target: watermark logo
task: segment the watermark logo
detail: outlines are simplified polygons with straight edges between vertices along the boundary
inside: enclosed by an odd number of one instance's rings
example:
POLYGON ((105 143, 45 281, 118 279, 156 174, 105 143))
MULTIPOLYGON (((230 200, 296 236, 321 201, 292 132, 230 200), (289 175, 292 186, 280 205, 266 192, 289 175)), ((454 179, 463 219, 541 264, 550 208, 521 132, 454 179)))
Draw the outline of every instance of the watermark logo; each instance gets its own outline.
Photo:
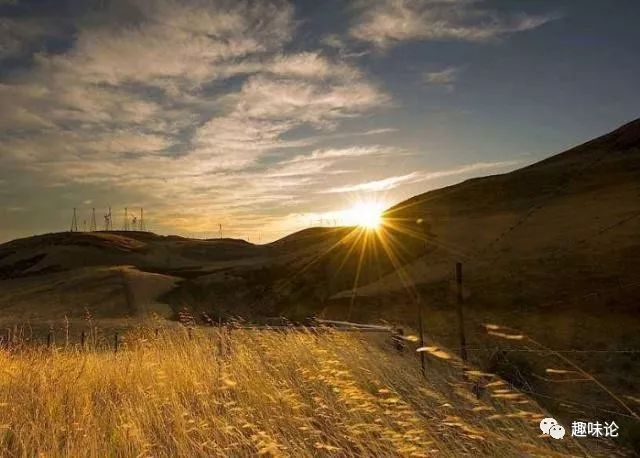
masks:
POLYGON ((562 439, 565 435, 565 428, 561 425, 553 418, 544 418, 540 423, 540 429, 544 435, 548 435, 556 439, 562 439))
MULTIPOLYGON (((619 427, 614 421, 608 422, 606 421, 602 423, 598 421, 594 422, 574 421, 571 426, 571 436, 583 438, 588 437, 610 437, 615 438, 619 436, 619 427)), ((549 417, 542 420, 539 425, 543 435, 551 437, 558 440, 563 439, 566 433, 565 428, 554 419, 549 417)))
POLYGON ((606 421, 602 423, 598 421, 594 422, 574 421, 572 424, 572 431, 571 433, 572 437, 611 437, 615 438, 619 436, 619 427, 614 421, 608 422, 606 421))

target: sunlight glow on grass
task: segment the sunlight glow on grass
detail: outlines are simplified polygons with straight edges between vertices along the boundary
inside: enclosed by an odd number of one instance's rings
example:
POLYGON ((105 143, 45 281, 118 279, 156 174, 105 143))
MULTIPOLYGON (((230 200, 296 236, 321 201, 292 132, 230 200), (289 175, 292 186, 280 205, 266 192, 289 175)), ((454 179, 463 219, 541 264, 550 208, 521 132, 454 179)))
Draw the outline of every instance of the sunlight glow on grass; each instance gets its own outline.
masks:
MULTIPOLYGON (((483 456, 501 458, 517 456, 580 456, 580 451, 572 440, 552 441, 539 439, 539 420, 549 415, 532 401, 525 407, 515 403, 517 392, 505 393, 505 382, 489 387, 484 400, 474 397, 453 358, 434 358, 427 380, 422 375, 412 350, 397 352, 386 334, 290 331, 276 333, 221 329, 163 329, 157 336, 152 329, 131 329, 124 337, 122 349, 115 355, 112 350, 33 347, 14 352, 0 348, 0 456, 22 457, 167 456, 189 457, 220 456, 311 457, 316 456, 437 457, 483 456)), ((492 374, 472 375, 474 371, 467 371, 469 377, 500 381, 492 374)))

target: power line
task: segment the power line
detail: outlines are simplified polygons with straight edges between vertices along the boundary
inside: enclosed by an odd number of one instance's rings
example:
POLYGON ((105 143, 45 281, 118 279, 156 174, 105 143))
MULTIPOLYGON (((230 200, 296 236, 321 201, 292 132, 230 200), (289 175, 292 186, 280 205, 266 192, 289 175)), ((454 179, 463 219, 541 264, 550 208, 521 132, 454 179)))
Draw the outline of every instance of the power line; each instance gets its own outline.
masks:
POLYGON ((528 390, 523 388, 516 388, 516 390, 522 392, 553 400, 562 403, 571 404, 589 409, 603 411, 612 414, 618 415, 638 422, 638 419, 628 414, 621 412, 608 409, 601 407, 581 403, 551 396, 540 393, 532 390, 528 390))
MULTIPOLYGON (((556 350, 552 349, 544 350, 513 348, 506 348, 497 346, 495 347, 464 347, 470 351, 493 351, 516 352, 523 352, 543 354, 564 353, 564 354, 577 353, 587 353, 589 354, 596 353, 610 354, 608 353, 631 354, 636 354, 640 353, 640 350, 634 349, 613 350, 579 349, 581 350, 576 349, 556 350)), ((460 350, 460 348, 454 347, 446 347, 450 350, 460 350)))

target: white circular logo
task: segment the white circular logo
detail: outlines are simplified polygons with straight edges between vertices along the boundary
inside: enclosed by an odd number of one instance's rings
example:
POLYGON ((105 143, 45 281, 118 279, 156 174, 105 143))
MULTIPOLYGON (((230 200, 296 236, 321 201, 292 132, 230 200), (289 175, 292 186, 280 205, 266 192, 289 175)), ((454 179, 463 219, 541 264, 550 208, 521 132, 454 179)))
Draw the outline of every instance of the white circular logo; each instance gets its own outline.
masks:
POLYGON ((555 439, 563 439, 563 438, 565 434, 565 430, 563 426, 559 424, 557 424, 552 426, 549 430, 549 435, 555 439))
POLYGON ((544 435, 545 434, 549 434, 549 431, 551 427, 558 424, 556 420, 553 418, 544 418, 540 423, 540 428, 544 435))

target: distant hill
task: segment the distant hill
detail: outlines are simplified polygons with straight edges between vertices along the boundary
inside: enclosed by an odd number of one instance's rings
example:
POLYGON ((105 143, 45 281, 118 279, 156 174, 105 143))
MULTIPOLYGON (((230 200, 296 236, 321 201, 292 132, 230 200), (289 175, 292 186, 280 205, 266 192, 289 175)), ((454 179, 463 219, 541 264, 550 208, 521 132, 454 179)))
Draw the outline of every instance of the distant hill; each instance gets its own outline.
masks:
MULTIPOLYGON (((307 260, 324 251, 323 247, 340 239, 347 229, 307 229, 268 245, 256 245, 237 239, 214 239, 202 240, 132 231, 69 232, 48 234, 16 240, 0 245, 0 324, 46 322, 66 318, 79 319, 88 314, 101 319, 144 318, 151 312, 167 318, 175 317, 178 310, 185 306, 203 311, 219 313, 223 302, 226 316, 249 315, 279 315, 282 309, 264 310, 265 304, 261 301, 270 282, 291 280, 290 269, 302 269, 307 260)), ((275 301, 284 294, 269 299, 269 304, 275 301)))
MULTIPOLYGON (((242 240, 224 239, 197 240, 132 231, 48 234, 0 244, 0 307, 6 317, 54 318, 61 313, 79 315, 88 307, 98 316, 118 317, 146 307, 126 305, 121 271, 138 272, 137 278, 153 275, 153 283, 158 285, 158 296, 152 299, 167 316, 183 305, 226 314, 274 315, 283 314, 298 317, 317 313, 361 319, 407 319, 403 304, 411 302, 406 283, 416 284, 438 301, 444 301, 454 262, 463 261, 466 285, 475 302, 486 307, 509 308, 564 301, 584 293, 638 282, 640 257, 640 120, 636 120, 606 135, 514 172, 470 180, 414 197, 386 211, 388 226, 377 234, 365 234, 353 228, 314 228, 294 233, 269 245, 254 245, 242 240), (88 281, 94 276, 112 281, 88 281), (51 302, 61 302, 60 307, 51 307, 51 302), (95 286, 95 295, 86 292, 95 286)), ((627 298, 622 293, 614 306, 619 310, 637 307, 632 287, 627 298)))

